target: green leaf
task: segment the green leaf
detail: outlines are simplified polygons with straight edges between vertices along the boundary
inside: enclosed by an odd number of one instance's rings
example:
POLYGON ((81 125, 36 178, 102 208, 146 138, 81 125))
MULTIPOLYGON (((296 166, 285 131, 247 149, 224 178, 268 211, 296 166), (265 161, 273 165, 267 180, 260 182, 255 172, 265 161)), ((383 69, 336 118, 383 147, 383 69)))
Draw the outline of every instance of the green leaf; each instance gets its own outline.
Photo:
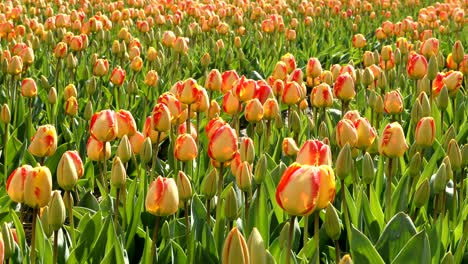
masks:
POLYGON ((266 188, 263 184, 259 184, 257 189, 253 197, 253 201, 249 211, 249 219, 251 222, 253 227, 257 227, 264 241, 265 245, 269 245, 269 236, 270 234, 269 229, 270 229, 268 200, 266 194, 266 188))
POLYGON ((363 205, 362 210, 364 218, 364 220, 367 226, 369 235, 372 242, 376 242, 378 239, 380 232, 381 227, 379 224, 370 207, 369 202, 366 195, 363 195, 363 205))
POLYGON ((398 183, 398 184, 395 189, 392 193, 392 209, 394 213, 396 213, 407 210, 408 201, 409 197, 409 184, 410 178, 408 173, 405 173, 398 183))
POLYGON ((349 188, 345 188, 346 202, 348 210, 350 214, 350 219, 353 225, 357 226, 358 224, 358 212, 354 201, 348 189, 349 188))
POLYGON ((368 238, 362 233, 358 230, 352 227, 351 250, 352 259, 354 263, 371 264, 380 264, 378 263, 384 264, 384 261, 372 244, 368 238))
POLYGON ((411 237, 416 234, 417 231, 414 225, 409 216, 402 212, 400 212, 390 219, 390 220, 385 228, 376 244, 376 248, 382 257, 386 262, 390 262, 400 251, 411 237))
POLYGON ((380 228, 383 228, 385 223, 384 218, 384 214, 382 208, 380 204, 379 199, 376 192, 375 191, 373 186, 371 184, 370 187, 370 208, 373 214, 376 218, 379 224, 380 228))
POLYGON ((425 264, 431 262, 431 250, 428 237, 424 230, 419 233, 413 236, 395 258, 392 263, 396 264, 403 263, 401 264, 410 263, 418 263, 425 264))
POLYGON ((26 248, 25 244, 26 238, 25 240, 25 235, 24 231, 23 226, 15 211, 14 212, 11 208, 10 210, 10 214, 12 218, 16 231, 18 238, 20 249, 23 254, 26 254, 25 249, 26 248))

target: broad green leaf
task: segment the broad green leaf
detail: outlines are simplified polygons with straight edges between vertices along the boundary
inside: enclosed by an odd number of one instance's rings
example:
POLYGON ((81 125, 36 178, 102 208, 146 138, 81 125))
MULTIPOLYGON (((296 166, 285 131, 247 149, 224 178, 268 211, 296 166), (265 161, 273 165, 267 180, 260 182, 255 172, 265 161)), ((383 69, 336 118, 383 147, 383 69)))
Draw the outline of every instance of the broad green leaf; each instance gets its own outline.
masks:
POLYGON ((363 212, 363 218, 367 226, 370 240, 375 243, 378 239, 380 232, 381 227, 379 224, 370 207, 369 202, 366 195, 363 195, 363 206, 361 212, 363 212))
POLYGON ((348 210, 348 211, 350 214, 350 219, 353 225, 357 226, 358 224, 358 212, 354 201, 348 189, 349 188, 345 188, 346 202, 348 210))
POLYGON ((354 263, 371 264, 384 264, 384 261, 372 244, 368 238, 362 233, 358 230, 353 227, 352 228, 351 251, 352 259, 354 263))
POLYGON ((269 238, 270 234, 269 229, 270 229, 269 225, 270 223, 268 202, 266 192, 266 188, 263 184, 259 184, 257 189, 253 197, 253 201, 249 213, 249 220, 253 223, 252 226, 257 227, 266 245, 269 245, 269 238))
POLYGON ((418 263, 425 264, 431 262, 431 249, 428 237, 424 230, 417 234, 412 237, 398 254, 392 261, 393 264, 418 263))
POLYGON ((410 179, 408 173, 407 173, 403 175, 403 176, 399 181, 396 187, 392 192, 392 209, 393 213, 396 213, 407 210, 408 201, 409 197, 409 183, 410 179))
POLYGON ((371 184, 370 189, 370 207, 373 214, 376 218, 378 222, 381 229, 383 228, 385 223, 384 220, 384 214, 380 203, 376 193, 374 190, 374 188, 371 184))

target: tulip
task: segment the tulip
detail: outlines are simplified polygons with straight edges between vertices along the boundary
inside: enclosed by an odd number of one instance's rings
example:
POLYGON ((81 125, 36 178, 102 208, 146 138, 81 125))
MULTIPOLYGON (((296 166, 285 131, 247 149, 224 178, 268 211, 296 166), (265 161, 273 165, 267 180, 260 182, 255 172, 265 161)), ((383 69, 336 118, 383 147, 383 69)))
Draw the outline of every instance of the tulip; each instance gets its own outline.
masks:
POLYGON ((48 218, 48 224, 53 231, 58 231, 63 225, 65 221, 66 217, 65 207, 60 191, 54 190, 52 193, 51 198, 49 204, 48 215, 47 220, 48 218))
POLYGON ((336 138, 338 146, 342 148, 343 147, 348 143, 351 147, 355 147, 357 143, 358 139, 357 131, 355 126, 354 126, 353 122, 348 119, 343 119, 338 122, 336 129, 336 138))
POLYGON ((179 119, 182 113, 182 106, 180 101, 179 100, 173 93, 169 92, 165 92, 159 97, 157 102, 160 103, 164 104, 169 110, 171 118, 171 124, 174 125, 178 123, 178 119, 179 119))
POLYGON ((399 123, 393 122, 394 123, 387 124, 383 131, 382 135, 379 142, 379 153, 383 156, 387 157, 392 158, 402 157, 408 148, 405 138, 403 129, 399 123))
POLYGON ((22 96, 30 98, 35 97, 37 94, 37 86, 35 81, 31 78, 26 78, 22 80, 21 92, 22 96))
POLYGON ((435 137, 435 123, 433 118, 431 117, 423 117, 418 123, 416 127, 415 134, 415 141, 418 146, 425 147, 430 147, 434 143, 435 137))
POLYGON ((8 63, 7 72, 12 75, 17 75, 21 73, 23 69, 23 60, 18 56, 13 56, 8 63))
POLYGON ((29 206, 33 208, 39 208, 43 207, 48 204, 51 195, 52 187, 52 177, 49 168, 44 166, 40 166, 34 168, 30 170, 26 177, 24 184, 24 203, 29 206))
POLYGON ((67 54, 67 50, 68 48, 66 43, 64 42, 59 42, 54 49, 54 56, 59 59, 64 58, 65 58, 67 54))
POLYGON ((192 189, 189 178, 187 176, 183 171, 179 171, 177 176, 176 179, 176 183, 179 196, 180 200, 184 202, 185 202, 191 198, 192 194, 192 189))
POLYGON ((200 113, 205 112, 209 109, 209 97, 207 93, 206 89, 202 88, 197 90, 196 101, 191 106, 191 110, 196 113, 200 113))
POLYGON ((0 121, 6 124, 10 123, 11 119, 11 113, 8 104, 3 104, 2 108, 0 110, 0 121))
POLYGON ((220 91, 222 87, 222 76, 218 69, 214 69, 210 71, 205 82, 205 88, 210 91, 220 91))
POLYGON ((299 151, 299 149, 296 144, 296 143, 293 138, 288 137, 283 139, 282 148, 284 155, 288 156, 292 156, 296 155, 299 151))
POLYGON ((339 75, 334 84, 334 95, 339 99, 343 101, 348 101, 354 98, 356 94, 354 86, 354 82, 352 77, 349 73, 345 73, 340 75, 339 75))
POLYGON ((90 122, 90 134, 99 141, 106 142, 114 140, 118 134, 118 124, 115 112, 111 110, 103 110, 94 114, 90 122))
POLYGON ((110 79, 111 83, 117 86, 121 86, 125 80, 126 74, 125 70, 123 69, 119 66, 115 67, 112 72, 111 74, 110 79))
POLYGON ((427 59, 423 56, 418 54, 411 54, 408 60, 407 67, 407 72, 408 76, 412 79, 421 79, 426 75, 428 67, 427 59))
POLYGON ((240 159, 242 162, 246 161, 250 163, 251 164, 253 163, 255 156, 255 151, 254 144, 252 139, 248 137, 244 137, 240 139, 240 147, 239 151, 240 155, 240 159))
POLYGON ((372 145, 376 137, 376 132, 374 128, 370 125, 369 121, 365 118, 360 117, 355 121, 354 122, 358 137, 357 143, 356 143, 355 147, 361 149, 366 149, 372 145))
POLYGON ((132 115, 129 111, 122 109, 115 113, 115 115, 118 129, 117 130, 118 132, 116 137, 121 138, 125 135, 131 136, 135 134, 136 132, 136 123, 132 115))
POLYGON ((208 139, 212 139, 211 138, 220 127, 226 124, 228 124, 220 117, 216 117, 212 119, 211 119, 205 127, 205 129, 207 136, 208 139))
POLYGON ((129 137, 130 145, 131 143, 131 148, 134 154, 139 154, 142 148, 143 143, 145 139, 144 135, 141 132, 137 131, 135 131, 137 132, 133 135, 129 137))
POLYGON ((252 168, 249 162, 245 161, 240 164, 240 165, 238 169, 238 173, 235 176, 237 185, 242 191, 247 192, 251 190, 253 178, 252 168))
POLYGON ((324 83, 314 87, 312 90, 310 98, 311 104, 313 106, 318 108, 322 108, 331 107, 333 102, 333 95, 331 89, 331 88, 328 84, 324 83))
POLYGON ((283 174, 276 190, 276 200, 279 206, 289 214, 295 216, 305 216, 310 214, 317 208, 322 209, 326 207, 330 201, 333 201, 335 193, 335 177, 333 171, 330 166, 326 165, 315 166, 303 165, 298 163, 294 163, 286 169, 283 174))
POLYGON ((68 98, 65 103, 65 108, 64 110, 66 115, 72 116, 76 115, 78 112, 78 102, 76 98, 77 97, 71 96, 73 97, 68 98))
POLYGON ((98 77, 102 77, 106 75, 108 73, 109 69, 109 63, 107 59, 97 59, 93 67, 93 75, 98 77))
POLYGON ((277 100, 273 98, 268 98, 263 105, 263 119, 267 120, 271 120, 275 118, 279 113, 279 106, 277 100))
POLYGON ((102 142, 92 137, 91 136, 88 140, 86 147, 87 153, 87 155, 90 160, 97 161, 101 161, 106 160, 110 157, 111 153, 111 147, 109 142, 102 142))
POLYGON ((345 115, 344 114, 343 119, 347 119, 353 122, 353 124, 361 117, 359 111, 357 110, 349 110, 351 111, 347 111, 345 115))
POLYGON ((264 114, 263 107, 259 100, 258 101, 257 97, 246 102, 245 111, 245 117, 248 122, 256 123, 262 120, 264 114))
MULTIPOLYGON (((122 188, 125 184, 126 182, 126 178, 127 174, 124 166, 121 160, 118 156, 116 156, 113 161, 111 171, 111 180, 110 178, 111 185, 118 189, 122 188)), ((117 202, 115 206, 118 206, 118 202, 117 202)))
POLYGON ((240 102, 237 97, 236 97, 232 91, 229 91, 224 95, 222 105, 223 111, 229 115, 235 115, 239 113, 242 109, 242 106, 240 102))
POLYGON ((159 77, 157 72, 153 70, 151 70, 147 72, 144 82, 147 85, 151 87, 156 87, 157 83, 158 83, 159 77))
POLYGON ((183 82, 183 84, 180 89, 177 90, 177 94, 176 94, 179 100, 183 103, 188 105, 192 104, 196 102, 198 90, 200 89, 199 86, 194 79, 190 78, 183 82))
POLYGON ((174 149, 174 157, 178 160, 183 162, 190 161, 194 160, 198 154, 198 150, 197 145, 193 137, 189 134, 180 134, 177 138, 175 142, 174 149))
POLYGON ((243 236, 235 226, 229 233, 224 243, 222 254, 222 264, 249 264, 250 262, 249 251, 245 240, 243 236))
POLYGON ((331 153, 329 145, 328 145, 323 142, 319 140, 307 140, 303 145, 299 151, 297 155, 296 162, 300 164, 307 165, 317 166, 322 165, 331 165, 332 160, 331 153))
POLYGON ((463 74, 459 71, 449 71, 445 73, 438 73, 436 78, 433 83, 432 89, 433 93, 433 96, 437 97, 439 94, 441 90, 444 85, 446 86, 449 92, 450 97, 455 98, 456 94, 461 87, 463 82, 463 74))
POLYGON ((225 93, 229 91, 232 90, 232 89, 239 79, 239 77, 236 71, 234 70, 230 70, 222 73, 222 81, 221 90, 224 94, 225 93))
POLYGON ((251 262, 250 263, 266 264, 267 263, 267 259, 265 246, 264 242, 260 233, 256 227, 254 227, 247 242, 248 249, 251 262))
POLYGON ((33 168, 29 165, 23 165, 23 166, 16 169, 11 173, 7 181, 6 186, 7 192, 11 200, 18 203, 23 203, 24 201, 24 186, 26 179, 27 175, 31 172, 33 168))
POLYGON ((60 187, 67 191, 72 191, 75 186, 79 177, 82 175, 83 166, 81 162, 81 168, 77 168, 74 158, 76 158, 77 153, 69 151, 71 152, 65 152, 62 156, 58 164, 57 171, 57 179, 60 187), (81 170, 81 175, 79 175, 79 170, 81 170))
POLYGON ((272 76, 274 80, 281 80, 285 81, 288 75, 287 66, 283 61, 278 61, 273 71, 272 76))
POLYGON ((258 88, 258 83, 253 80, 244 78, 246 76, 242 76, 235 84, 233 88, 233 93, 239 101, 244 102, 253 99, 256 92, 258 88))
POLYGON ((394 90, 389 92, 388 92, 385 97, 384 104, 384 110, 387 114, 396 115, 402 113, 403 109, 403 100, 401 95, 399 91, 398 90, 394 90))
POLYGON ((283 103, 289 106, 292 105, 299 103, 301 99, 305 96, 301 87, 297 82, 287 82, 285 85, 283 93, 281 98, 283 103))
POLYGON ((357 48, 361 49, 365 47, 366 43, 366 39, 363 34, 355 34, 352 39, 352 43, 355 48, 357 48))
POLYGON ((222 163, 231 161, 234 157, 235 153, 236 153, 238 148, 236 143, 238 142, 236 132, 227 124, 218 128, 209 138, 208 153, 211 159, 222 163))
POLYGON ((56 131, 54 126, 50 125, 43 125, 38 128, 35 134, 32 138, 28 150, 32 155, 39 157, 45 157, 50 156, 54 154, 57 148, 57 136, 56 131))
POLYGON ((151 119, 151 129, 155 130, 159 132, 166 132, 170 130, 171 124, 171 117, 169 108, 164 104, 160 103, 157 103, 152 112, 151 119))
POLYGON ((424 55, 427 58, 429 58, 434 55, 437 55, 439 51, 439 40, 435 38, 429 38, 423 42, 420 49, 420 53, 424 55))
POLYGON ((142 69, 143 65, 143 61, 140 56, 137 56, 133 58, 130 64, 130 69, 135 72, 140 72, 142 69))
POLYGON ((151 183, 146 198, 145 203, 145 207, 148 212, 154 215, 159 216, 167 216, 172 215, 178 211, 179 198, 177 186, 175 180, 171 178, 165 178, 158 176, 156 180, 151 183))

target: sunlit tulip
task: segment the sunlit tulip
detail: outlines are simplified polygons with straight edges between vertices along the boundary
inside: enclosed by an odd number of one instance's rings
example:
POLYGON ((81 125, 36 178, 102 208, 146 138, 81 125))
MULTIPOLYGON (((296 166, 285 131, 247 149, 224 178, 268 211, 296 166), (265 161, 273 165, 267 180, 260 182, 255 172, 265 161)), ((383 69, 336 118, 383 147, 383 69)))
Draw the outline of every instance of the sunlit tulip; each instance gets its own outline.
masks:
POLYGON ((357 110, 349 110, 351 111, 347 111, 343 117, 343 119, 347 119, 352 121, 354 123, 361 117, 359 111, 357 110))
POLYGON ((57 148, 57 135, 55 127, 52 125, 43 125, 38 128, 35 134, 32 138, 28 150, 32 155, 39 157, 46 157, 50 156, 54 154, 57 148))
POLYGON ((409 55, 407 66, 407 72, 408 76, 412 79, 419 79, 423 78, 426 74, 427 73, 428 65, 426 58, 423 56, 415 53, 411 55, 409 55))
POLYGON ((218 162, 222 163, 231 161, 234 157, 235 153, 237 152, 238 148, 237 142, 238 142, 237 136, 235 130, 231 128, 228 124, 227 124, 218 128, 214 133, 209 139, 208 154, 210 158, 218 162))
POLYGON ((93 66, 93 75, 98 77, 102 77, 106 75, 108 73, 109 69, 109 63, 107 59, 97 59, 94 65, 93 66))
POLYGON ((243 161, 240 165, 237 172, 235 176, 237 185, 242 191, 247 192, 251 190, 253 178, 252 168, 251 164, 247 161, 243 161))
POLYGON ((287 82, 285 85, 283 93, 281 98, 283 103, 287 105, 293 105, 299 103, 303 96, 303 90, 300 85, 296 82, 287 82))
POLYGON ((173 214, 177 212, 179 203, 179 198, 177 186, 173 178, 165 178, 158 176, 156 180, 151 183, 149 187, 145 202, 145 207, 148 212, 154 215, 159 216, 168 216, 173 214))
POLYGON ((83 176, 83 165, 79 156, 76 151, 66 151, 62 156, 58 164, 57 169, 57 179, 59 186, 63 189, 67 191, 71 191, 75 186, 79 177, 83 176))
POLYGON ((239 80, 239 76, 235 70, 229 70, 222 73, 222 82, 221 89, 223 93, 225 93, 231 90, 237 82, 239 80))
POLYGON ((193 137, 189 134, 181 134, 177 136, 174 147, 174 157, 178 160, 183 162, 190 161, 194 160, 198 154, 198 150, 197 145, 193 137))
POLYGON ((72 96, 66 100, 65 104, 65 108, 64 110, 66 115, 72 116, 76 115, 78 112, 78 103, 77 99, 73 96, 72 96))
POLYGON ((73 96, 76 97, 78 96, 77 90, 75 86, 76 85, 70 84, 66 86, 63 93, 63 99, 66 100, 73 96))
POLYGON ((357 48, 361 49, 365 47, 366 43, 366 38, 361 34, 355 34, 352 39, 352 43, 355 48, 357 48))
POLYGON ((324 83, 314 87, 312 90, 310 97, 311 105, 318 108, 322 108, 331 107, 333 103, 333 94, 331 88, 328 84, 324 83))
POLYGON ((403 109, 404 109, 402 96, 398 90, 394 90, 387 93, 384 100, 384 109, 387 114, 395 115, 398 114, 402 113, 403 109))
POLYGON ((104 143, 92 137, 91 136, 88 140, 86 147, 87 152, 87 156, 90 160, 97 161, 101 161, 105 158, 106 160, 110 157, 111 153, 111 147, 109 142, 104 143))
POLYGON ((122 138, 124 135, 128 135, 129 137, 136 133, 136 123, 132 115, 129 111, 122 109, 115 113, 118 128, 117 131, 118 131, 117 136, 118 138, 122 138))
POLYGON ((235 84, 233 88, 233 93, 239 101, 244 102, 245 102, 254 98, 257 88, 258 90, 258 86, 257 82, 251 79, 248 79, 244 76, 242 76, 235 84))
POLYGON ((405 152, 408 148, 408 146, 406 142, 404 133, 403 129, 399 123, 395 122, 393 123, 387 124, 382 133, 379 143, 379 153, 383 156, 391 158, 394 158, 403 156, 405 152))
POLYGON ((221 91, 222 83, 222 76, 218 69, 212 69, 208 75, 205 82, 205 88, 210 91, 221 91))
POLYGON ((305 165, 311 165, 315 166, 324 165, 331 165, 332 160, 331 153, 329 145, 328 145, 323 142, 319 140, 307 140, 302 146, 299 151, 297 155, 296 162, 305 165))
POLYGON ((90 134, 95 138, 100 141, 104 142, 113 140, 117 137, 118 133, 118 125, 115 112, 111 110, 103 110, 94 114, 90 122, 90 134))
POLYGON ((51 173, 48 167, 44 166, 34 167, 27 175, 24 184, 24 203, 30 207, 35 208, 40 208, 46 206, 49 202, 51 196, 52 186, 52 178, 51 173))
POLYGON ((178 191, 180 201, 185 201, 189 200, 192 196, 192 189, 190 181, 186 174, 182 171, 179 171, 176 178, 176 183, 178 191))
POLYGON ((14 170, 10 175, 6 183, 6 187, 8 195, 12 201, 19 203, 23 203, 24 201, 24 185, 26 178, 30 171, 32 171, 33 167, 29 165, 24 165, 14 170))
POLYGON ((344 101, 348 101, 354 98, 356 94, 354 83, 353 79, 351 75, 347 73, 345 73, 338 76, 334 84, 333 91, 334 89, 334 95, 339 99, 344 101))
POLYGON ((463 74, 459 71, 449 71, 445 73, 438 73, 436 78, 433 83, 432 89, 434 98, 435 96, 436 98, 439 94, 444 85, 446 86, 448 90, 451 97, 454 97, 463 84, 463 74))
MULTIPOLYGON (((177 133, 179 135, 183 134, 188 133, 186 125, 188 124, 185 121, 178 126, 177 133)), ((190 132, 191 132, 190 134, 196 142, 198 136, 198 132, 195 126, 191 123, 190 124, 190 128, 191 128, 190 132)))
POLYGON ((421 44, 420 53, 426 57, 426 58, 430 58, 433 55, 437 55, 439 51, 439 40, 435 38, 430 38, 426 40, 421 44))
POLYGON ((288 74, 289 73, 290 73, 295 69, 297 68, 297 65, 295 57, 291 53, 287 53, 281 57, 281 61, 283 61, 286 65, 288 74))
POLYGON ((245 110, 245 114, 244 115, 247 121, 250 122, 258 122, 262 120, 264 114, 263 110, 263 106, 257 98, 252 99, 246 102, 245 110))
POLYGON ((115 85, 117 86, 121 86, 123 83, 125 79, 126 74, 125 70, 119 66, 115 68, 114 68, 112 72, 110 77, 110 81, 115 85))
POLYGON ((372 145, 376 137, 376 133, 375 129, 374 129, 366 118, 361 117, 354 121, 354 123, 358 137, 357 143, 356 143, 355 147, 359 149, 366 149, 372 145))
POLYGON ((7 72, 12 75, 17 75, 21 73, 23 69, 23 60, 18 56, 13 56, 8 63, 7 72))
POLYGON ((314 166, 306 165, 302 165, 298 163, 292 163, 284 172, 276 190, 276 200, 279 206, 290 215, 301 216, 309 215, 317 208, 325 208, 329 202, 333 201, 335 193, 335 178, 333 170, 327 165, 314 166))
POLYGON ((251 164, 253 163, 255 156, 255 151, 254 144, 252 139, 248 137, 242 137, 240 140, 240 146, 239 150, 240 158, 242 162, 246 161, 250 163, 251 164))
POLYGON ((140 72, 142 69, 143 65, 143 61, 141 57, 139 56, 137 56, 133 58, 130 64, 130 69, 135 72, 140 72))
POLYGON ((263 110, 264 116, 263 114, 263 119, 267 120, 271 120, 275 118, 276 118, 277 115, 279 115, 279 106, 277 100, 274 98, 268 98, 263 105, 263 110))
POLYGON ((83 48, 83 39, 79 36, 73 36, 70 40, 69 44, 72 51, 81 51, 83 48))
POLYGON ((26 78, 22 80, 21 91, 22 96, 30 98, 35 97, 37 94, 37 86, 35 81, 31 78, 26 78))
POLYGON ((311 77, 314 79, 318 77, 322 74, 322 67, 320 62, 318 59, 318 58, 313 57, 308 60, 306 67, 306 76, 311 77))
POLYGON ((215 117, 209 121, 205 127, 206 134, 208 139, 209 139, 214 135, 218 128, 219 128, 227 124, 221 117, 215 117))
POLYGON ((285 62, 281 61, 280 61, 278 62, 277 62, 272 74, 273 79, 277 80, 279 80, 277 79, 285 81, 288 75, 287 66, 285 62))
POLYGON ((141 132, 137 131, 134 135, 130 136, 129 139, 132 149, 133 153, 135 154, 139 154, 141 150, 145 138, 144 136, 141 132))
POLYGON ((189 48, 188 47, 188 38, 182 37, 177 37, 174 42, 174 46, 173 47, 175 52, 182 54, 187 54, 189 48))
POLYGON ((336 141, 339 147, 343 147, 347 144, 349 144, 352 148, 356 145, 358 138, 357 131, 353 123, 353 122, 348 119, 341 119, 338 123, 336 127, 336 141))
POLYGON ((171 126, 171 117, 169 108, 164 104, 162 103, 157 103, 155 107, 153 109, 151 116, 151 129, 155 130, 159 132, 166 132, 170 130, 171 126))
POLYGON ((195 103, 192 104, 192 111, 198 113, 206 112, 209 108, 209 97, 206 89, 202 88, 204 87, 199 87, 199 89, 197 89, 196 99, 195 103))
POLYGON ((198 91, 200 88, 196 81, 194 79, 190 78, 183 82, 183 84, 180 89, 177 90, 177 94, 176 95, 181 102, 185 104, 194 104, 197 98, 198 91))
POLYGON ((282 150, 284 155, 288 156, 292 156, 296 155, 299 151, 299 149, 296 143, 293 138, 287 137, 288 138, 284 138, 282 144, 282 150))
POLYGON ((54 56, 59 59, 64 58, 66 57, 68 48, 66 43, 64 42, 60 42, 55 46, 54 51, 54 56))
POLYGON ((174 33, 175 32, 170 31, 166 31, 163 33, 162 40, 162 44, 167 47, 173 47, 174 45, 175 39, 176 41, 176 37, 174 33))
POLYGON ((227 236, 223 246, 222 257, 222 264, 249 264, 250 260, 249 253, 245 239, 238 229, 234 227, 227 236))
POLYGON ((157 85, 159 78, 157 71, 151 70, 147 72, 144 82, 147 85, 151 87, 155 87, 157 85))
POLYGON ((239 113, 242 109, 242 107, 241 103, 238 99, 233 93, 231 90, 224 95, 222 103, 222 107, 223 111, 229 115, 235 115, 239 113))
POLYGON ((435 137, 435 132, 436 132, 434 119, 431 117, 422 117, 417 124, 415 131, 415 141, 418 146, 425 147, 430 147, 434 143, 435 137))
POLYGON ((173 124, 177 124, 178 120, 182 113, 182 106, 180 101, 179 100, 173 93, 169 92, 165 92, 159 97, 157 102, 160 103, 164 104, 169 110, 171 118, 171 123, 173 124))

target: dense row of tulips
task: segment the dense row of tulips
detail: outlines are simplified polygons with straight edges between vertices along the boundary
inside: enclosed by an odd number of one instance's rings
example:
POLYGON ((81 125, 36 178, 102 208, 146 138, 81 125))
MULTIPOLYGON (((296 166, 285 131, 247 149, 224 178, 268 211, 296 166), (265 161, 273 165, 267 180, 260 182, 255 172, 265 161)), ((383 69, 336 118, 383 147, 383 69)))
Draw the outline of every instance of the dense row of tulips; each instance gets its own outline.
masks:
POLYGON ((466 87, 468 83, 467 22, 468 2, 459 0, 431 4, 426 1, 222 1, 86 1, 23 1, 0 3, 0 118, 1 124, 0 263, 201 263, 465 263, 468 257, 468 164, 466 87))

